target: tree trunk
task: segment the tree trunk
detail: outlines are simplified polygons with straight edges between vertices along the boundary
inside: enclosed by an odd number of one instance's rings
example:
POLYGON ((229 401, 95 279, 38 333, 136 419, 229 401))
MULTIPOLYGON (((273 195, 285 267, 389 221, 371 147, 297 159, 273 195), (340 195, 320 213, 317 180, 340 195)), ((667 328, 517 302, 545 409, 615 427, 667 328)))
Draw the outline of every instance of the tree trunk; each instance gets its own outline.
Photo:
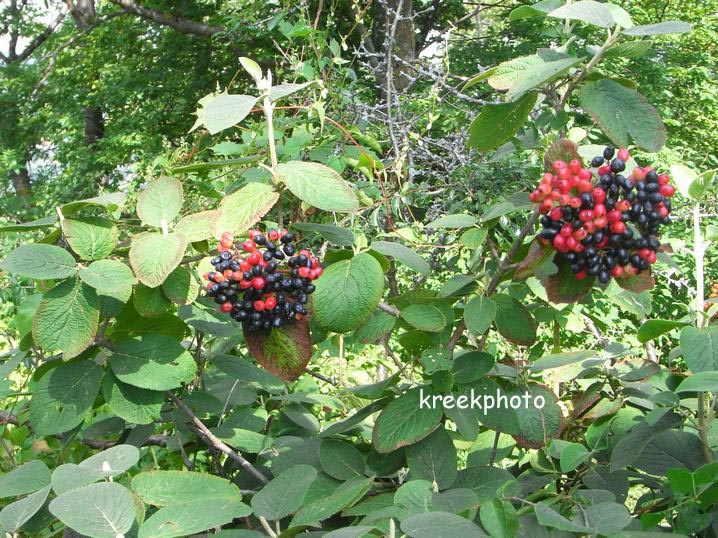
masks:
MULTIPOLYGON (((392 84, 395 91, 401 91, 407 88, 411 81, 410 70, 404 63, 412 63, 415 59, 415 48, 416 44, 412 0, 386 0, 373 3, 373 18, 372 39, 375 50, 380 51, 386 56, 390 46, 392 54, 392 84)), ((386 65, 376 73, 379 79, 385 79, 380 81, 381 85, 386 86, 386 65)))
POLYGON ((84 107, 84 123, 85 143, 92 149, 98 140, 104 137, 105 132, 103 115, 102 111, 99 107, 91 106, 84 107))
POLYGON ((27 168, 24 165, 19 171, 10 171, 10 177, 16 194, 18 198, 29 199, 32 194, 32 190, 30 178, 27 168))

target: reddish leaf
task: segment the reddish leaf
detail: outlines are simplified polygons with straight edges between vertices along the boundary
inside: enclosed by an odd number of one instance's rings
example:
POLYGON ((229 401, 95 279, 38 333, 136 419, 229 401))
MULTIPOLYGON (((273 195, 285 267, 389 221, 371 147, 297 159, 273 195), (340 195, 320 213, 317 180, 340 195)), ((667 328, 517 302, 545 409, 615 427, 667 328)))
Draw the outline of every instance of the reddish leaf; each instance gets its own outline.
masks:
POLYGON ((577 279, 570 269, 569 264, 558 262, 558 272, 542 280, 544 286, 549 300, 554 303, 574 303, 581 302, 591 289, 595 280, 594 277, 588 277, 583 280, 577 279))
POLYGON ((544 154, 544 165, 545 171, 553 171, 552 163, 557 160, 561 160, 567 163, 574 159, 581 161, 577 146, 573 141, 561 138, 555 141, 544 154))
POLYGON ((640 293, 643 291, 652 289, 655 285, 655 280, 650 271, 651 270, 640 273, 639 275, 623 278, 616 279, 616 283, 625 290, 635 293, 640 293))
POLYGON ((521 261, 514 274, 514 278, 518 280, 523 280, 534 275, 537 268, 539 267, 554 255, 555 250, 548 245, 543 245, 537 237, 531 244, 525 258, 521 261))
POLYGON ((308 321, 306 318, 277 329, 273 329, 269 332, 251 332, 244 329, 244 336, 250 352, 259 364, 268 371, 286 381, 294 381, 302 374, 311 357, 312 351, 312 345, 308 321))

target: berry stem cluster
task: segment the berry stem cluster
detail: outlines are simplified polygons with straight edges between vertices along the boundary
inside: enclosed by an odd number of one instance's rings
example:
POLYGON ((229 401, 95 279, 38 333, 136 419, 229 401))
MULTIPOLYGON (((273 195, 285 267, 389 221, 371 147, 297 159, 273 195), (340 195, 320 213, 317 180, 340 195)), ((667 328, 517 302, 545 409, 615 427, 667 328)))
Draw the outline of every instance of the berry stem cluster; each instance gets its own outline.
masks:
POLYGON ((594 275, 602 283, 608 283, 610 279, 636 275, 648 269, 657 260, 657 252, 660 247, 660 226, 670 224, 671 198, 675 192, 667 174, 660 174, 650 167, 635 167, 627 178, 623 173, 630 156, 628 150, 609 147, 591 161, 591 168, 585 168, 577 158, 569 163, 558 160, 552 164, 553 172, 546 172, 536 189, 530 195, 530 199, 536 204, 543 215, 541 219, 542 230, 539 235, 544 244, 550 244, 569 265, 578 280, 594 275))
POLYGON ((280 231, 272 229, 265 235, 257 229, 249 232, 248 239, 237 245, 232 235, 226 232, 222 235, 218 249, 219 254, 210 261, 216 270, 205 274, 207 295, 213 297, 222 312, 229 313, 232 318, 243 323, 248 330, 255 331, 277 328, 294 320, 301 320, 307 313, 308 296, 316 290, 313 282, 323 274, 323 268, 308 249, 296 251, 293 234, 285 230, 280 231))

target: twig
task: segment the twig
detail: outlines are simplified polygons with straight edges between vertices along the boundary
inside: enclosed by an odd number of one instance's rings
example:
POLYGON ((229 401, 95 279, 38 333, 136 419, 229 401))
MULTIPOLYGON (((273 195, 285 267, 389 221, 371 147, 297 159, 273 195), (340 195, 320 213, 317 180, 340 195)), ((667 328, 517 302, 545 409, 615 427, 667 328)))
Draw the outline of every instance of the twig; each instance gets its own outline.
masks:
POLYGON ((259 520, 262 526, 271 538, 276 538, 277 536, 276 532, 272 529, 268 522, 264 517, 260 516, 259 515, 259 520))
POLYGON ((313 371, 307 368, 305 368, 305 372, 311 376, 334 386, 339 386, 339 383, 333 379, 313 371))
POLYGON ((174 402, 176 406, 188 416, 195 427, 208 445, 224 453, 231 459, 238 463, 242 468, 251 474, 261 482, 265 484, 269 482, 266 476, 262 473, 251 463, 214 435, 197 417, 192 410, 173 393, 170 391, 166 391, 166 395, 174 402))
POLYGON ((381 302, 380 302, 377 307, 378 309, 398 318, 402 315, 401 314, 400 310, 388 304, 381 302))

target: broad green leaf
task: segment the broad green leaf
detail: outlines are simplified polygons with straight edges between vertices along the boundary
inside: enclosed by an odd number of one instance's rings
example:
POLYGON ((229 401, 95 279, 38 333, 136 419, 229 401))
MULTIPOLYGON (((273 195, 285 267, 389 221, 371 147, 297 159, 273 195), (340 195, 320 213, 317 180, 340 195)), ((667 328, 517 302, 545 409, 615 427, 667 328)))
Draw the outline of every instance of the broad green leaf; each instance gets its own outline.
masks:
POLYGON ((480 220, 482 223, 486 223, 498 218, 512 213, 521 208, 508 201, 503 201, 493 205, 481 215, 480 220))
POLYGON ((523 5, 512 10, 509 15, 509 21, 512 22, 523 19, 535 17, 545 17, 550 12, 556 9, 562 5, 561 0, 543 0, 531 5, 523 5))
POLYGON ((581 444, 577 443, 569 443, 561 450, 560 457, 560 468, 563 473, 567 473, 572 471, 585 461, 589 454, 589 452, 587 448, 581 444))
POLYGON ((49 470, 45 463, 40 460, 31 460, 0 476, 0 498, 13 497, 23 495, 37 491, 49 484, 51 475, 49 470))
POLYGON ((162 316, 167 310, 171 304, 170 300, 166 297, 161 286, 152 288, 148 287, 143 284, 139 284, 134 288, 133 305, 136 310, 141 316, 150 318, 162 316))
POLYGON ((262 70, 260 66, 253 60, 247 57, 240 57, 239 60, 242 66, 257 82, 262 79, 262 70))
POLYGON ((453 372, 455 383, 464 384, 473 382, 487 374, 495 364, 495 360, 494 356, 486 352, 474 351, 470 351, 455 355, 453 363, 453 372))
MULTIPOLYGON (((680 422, 680 417, 671 412, 660 418, 657 422, 650 424, 644 420, 632 427, 629 432, 622 437, 616 444, 611 454, 610 469, 613 472, 633 464, 641 457, 643 452, 646 448, 657 436, 666 431, 677 426, 680 422)), ((616 430, 615 425, 611 430, 616 430)))
POLYGON ((348 260, 344 260, 330 265, 316 282, 314 297, 315 318, 320 325, 334 332, 344 333, 356 329, 368 319, 376 308, 383 294, 384 288, 384 276, 380 264, 371 254, 363 252, 348 260))
POLYGON ((436 229, 441 228, 445 228, 449 229, 470 227, 475 225, 477 221, 476 217, 466 214, 452 214, 443 216, 433 221, 426 225, 426 228, 436 229))
POLYGON ((43 507, 51 489, 49 485, 33 493, 4 507, 0 512, 0 529, 8 533, 13 533, 16 531, 28 521, 43 507))
POLYGON ((391 256, 407 267, 426 276, 429 274, 430 270, 429 264, 413 250, 397 242, 377 241, 373 241, 369 247, 387 256, 391 256))
POLYGON ((47 352, 61 351, 66 360, 79 354, 91 345, 97 331, 99 318, 99 304, 95 290, 77 279, 69 279, 60 283, 45 294, 39 304, 34 318, 32 331, 34 341, 47 352))
POLYGON ((62 206, 61 210, 64 216, 72 215, 78 211, 87 207, 101 207, 111 213, 115 213, 118 209, 123 207, 127 196, 124 192, 113 192, 111 193, 104 193, 94 197, 68 203, 62 206))
POLYGON ((532 371, 539 372, 555 368, 560 368, 567 365, 577 363, 593 357, 597 357, 596 351, 592 350, 586 350, 584 351, 566 352, 547 355, 536 360, 531 366, 532 371))
POLYGON ((346 480, 358 477, 363 477, 366 464, 363 456, 359 450, 349 443, 333 439, 324 439, 320 445, 319 458, 323 471, 334 478, 340 480, 346 480))
POLYGON ((132 287, 137 281, 137 280, 129 267, 120 261, 112 259, 105 259, 92 262, 89 266, 79 268, 79 277, 84 283, 96 289, 98 293, 111 293, 119 289, 126 293, 131 291, 132 287))
MULTIPOLYGON (((605 54, 605 58, 636 58, 644 56, 651 48, 653 44, 653 42, 649 40, 639 40, 635 41, 629 41, 616 44, 608 49, 605 54)), ((597 53, 598 48, 596 48, 597 53)))
POLYGON ((311 80, 310 82, 300 83, 285 83, 274 86, 270 89, 269 94, 269 99, 275 102, 300 90, 314 83, 311 80))
POLYGON ((401 530, 408 536, 412 538, 455 538, 459 537, 468 538, 481 538, 486 536, 484 532, 475 524, 471 521, 467 519, 454 514, 443 512, 426 512, 410 516, 401 522, 401 530))
POLYGON ((675 390, 676 393, 687 392, 697 392, 701 391, 718 392, 718 371, 702 371, 693 374, 683 380, 675 390))
POLYGON ((0 268, 8 272, 35 279, 61 279, 73 276, 77 273, 76 262, 70 253, 59 247, 52 245, 37 243, 21 246, 11 252, 0 264, 0 268))
POLYGON ((0 233, 15 232, 23 232, 46 228, 55 224, 59 218, 54 213, 50 215, 36 220, 21 223, 11 224, 4 224, 0 225, 0 233))
POLYGON ((137 213, 144 224, 165 229, 175 218, 180 212, 183 202, 183 192, 182 183, 176 179, 168 176, 163 176, 149 183, 137 198, 137 213))
POLYGON ((619 146, 626 147, 633 141, 639 146, 649 151, 656 152, 662 148, 666 141, 666 129, 656 109, 647 101, 645 97, 636 91, 610 79, 602 79, 595 82, 585 82, 581 89, 579 96, 581 105, 591 116, 611 140, 619 146))
POLYGON ((96 482, 104 477, 104 473, 91 468, 83 468, 75 464, 62 464, 54 469, 52 475, 52 488, 56 495, 60 495, 68 491, 82 487, 96 482))
POLYGON ((374 343, 391 332, 396 324, 397 318, 394 316, 382 311, 375 311, 369 319, 354 332, 354 337, 360 342, 366 344, 374 343))
POLYGON ((561 431, 563 423, 563 413, 556 401, 556 397, 553 392, 544 385, 536 384, 516 387, 508 397, 515 395, 523 398, 524 393, 529 393, 528 405, 526 407, 522 398, 522 403, 515 411, 518 423, 518 435, 514 435, 520 446, 532 448, 539 448, 545 446, 554 438, 558 437, 561 431), (541 409, 536 404, 536 398, 542 398, 544 405, 541 409))
POLYGON ((495 321, 497 330, 508 340, 514 344, 528 346, 532 345, 536 340, 537 324, 533 317, 526 307, 510 296, 505 294, 494 294, 492 299, 496 306, 496 314, 495 321))
POLYGON ((132 489, 145 503, 160 507, 190 503, 201 497, 211 500, 241 499, 241 494, 237 486, 225 479, 210 474, 182 471, 150 471, 140 473, 132 478, 132 489))
POLYGON ((681 331, 680 338, 680 348, 687 365, 693 373, 718 370, 718 326, 713 325, 706 328, 700 329, 693 327, 686 327, 681 331))
POLYGON ((278 164, 277 173, 289 190, 299 199, 313 206, 327 211, 344 212, 352 213, 358 209, 358 200, 354 191, 351 187, 336 171, 320 163, 299 161, 288 161, 290 162, 278 164))
POLYGON ((497 499, 492 499, 491 501, 482 505, 480 511, 480 518, 482 525, 489 533, 492 538, 513 538, 517 536, 518 529, 519 525, 516 510, 510 502, 497 499))
POLYGON ((489 84, 495 89, 502 90, 507 90, 506 99, 510 101, 533 89, 541 86, 566 72, 570 68, 581 62, 581 58, 574 57, 563 53, 547 49, 541 49, 535 54, 516 58, 502 63, 496 67, 494 71, 488 79, 489 84))
POLYGON ((593 0, 580 0, 578 1, 569 3, 549 13, 549 17, 572 20, 577 20, 605 28, 613 28, 618 22, 613 9, 609 4, 600 2, 593 0))
POLYGON ((67 491, 93 483, 102 478, 115 476, 126 471, 137 463, 139 459, 139 451, 135 446, 127 445, 117 445, 91 456, 78 465, 72 464, 62 464, 54 470, 52 476, 52 489, 59 495, 67 491))
POLYGON ((216 355, 212 357, 211 362, 220 370, 232 376, 236 379, 249 386, 264 390, 272 394, 284 393, 287 387, 283 381, 265 370, 259 368, 255 364, 244 358, 228 355, 216 355))
POLYGON ((62 220, 61 225, 63 233, 73 251, 77 253, 83 260, 99 260, 109 256, 116 247, 119 233, 117 227, 111 220, 100 217, 84 217, 76 219, 66 218, 62 220))
POLYGON ((407 462, 412 478, 426 480, 432 483, 436 483, 439 489, 445 489, 451 487, 457 477, 457 453, 451 438, 445 428, 439 427, 421 441, 406 448, 406 454, 407 462))
POLYGON ((622 34, 633 36, 647 36, 667 34, 682 33, 690 32, 692 29, 692 24, 681 21, 665 21, 653 24, 636 26, 629 29, 623 30, 622 34))
POLYGON ((429 481, 412 479, 401 485, 396 491, 394 497, 394 504, 407 510, 408 515, 427 512, 431 510, 433 493, 433 484, 429 481))
POLYGON ((85 415, 92 407, 99 390, 103 371, 101 366, 90 360, 81 360, 73 362, 61 364, 47 372, 36 383, 32 389, 34 395, 30 401, 30 420, 38 436, 45 436, 68 431, 81 423, 85 415))
POLYGON ((492 150, 500 146, 512 138, 525 123, 529 114, 535 105, 537 96, 536 92, 530 92, 516 101, 500 104, 488 104, 483 106, 479 115, 475 117, 468 128, 469 135, 468 146, 484 152, 492 150))
POLYGON ((364 525, 355 525, 357 526, 346 527, 325 533, 322 538, 362 538, 373 533, 370 531, 376 531, 376 527, 364 525))
POLYGON ((636 335, 639 342, 644 343, 657 338, 662 335, 676 328, 687 326, 687 322, 676 321, 672 320, 652 319, 644 322, 638 330, 636 335))
POLYGON ((432 332, 440 332, 446 325, 447 321, 442 312, 434 306, 427 304, 412 304, 401 310, 401 316, 405 321, 417 329, 432 332))
POLYGON ((140 388, 119 381, 109 370, 105 376, 102 387, 103 398, 114 414, 131 424, 149 424, 160 418, 160 411, 165 398, 162 392, 140 388))
POLYGON ((535 514, 538 521, 541 525, 552 527, 561 531, 583 533, 590 533, 591 529, 583 525, 571 521, 564 517, 544 502, 539 502, 534 507, 535 514))
POLYGON ((173 272, 168 275, 162 285, 162 291, 167 298, 176 304, 181 305, 192 303, 197 297, 199 293, 200 285, 193 271, 183 266, 178 266, 173 272))
POLYGON ((315 233, 321 236, 330 242, 338 246, 351 247, 354 243, 355 239, 354 234, 351 229, 328 224, 314 223, 292 223, 292 227, 304 232, 315 233))
POLYGON ((697 201, 701 199, 707 189, 715 180, 718 171, 712 170, 700 174, 692 168, 682 164, 675 164, 670 167, 671 175, 678 189, 684 197, 697 201))
POLYGON ((359 500, 370 490, 373 479, 373 477, 367 478, 358 478, 347 481, 341 484, 330 494, 302 507, 294 516, 289 525, 291 527, 314 524, 319 522, 329 517, 345 508, 354 504, 359 500))
POLYGON ((160 335, 146 335, 136 338, 123 340, 118 343, 109 359, 110 365, 116 377, 121 381, 137 387, 153 390, 166 390, 176 388, 191 381, 195 376, 197 367, 193 357, 175 339, 160 335))
POLYGON ((632 523, 632 519, 628 510, 623 504, 619 504, 615 502, 601 502, 586 507, 585 511, 589 526, 598 534, 606 536, 614 536, 618 532, 632 523))
POLYGON ((257 102, 258 98, 253 96, 237 94, 229 94, 223 93, 213 97, 198 111, 198 117, 195 127, 199 124, 204 125, 212 135, 236 125, 242 121, 250 112, 257 102))
POLYGON ((266 485, 252 497, 251 505, 255 515, 259 517, 264 517, 268 520, 279 520, 298 511, 302 507, 307 491, 317 476, 317 470, 308 465, 300 464, 291 467, 285 470, 266 485))
POLYGON ((217 239, 225 232, 238 235, 247 230, 269 212, 279 198, 279 194, 270 186, 263 183, 254 182, 248 184, 237 191, 223 198, 219 208, 219 215, 214 224, 214 235, 217 239))
POLYGON ((496 318, 496 305, 489 297, 479 296, 471 299, 467 304, 464 310, 464 320, 467 328, 474 336, 481 336, 489 328, 496 318))
POLYGON ((467 294, 473 291, 475 286, 473 286, 478 277, 479 276, 470 274, 468 275, 457 274, 450 277, 443 285, 439 291, 438 296, 441 297, 450 297, 467 294))
POLYGON ((431 389, 427 387, 417 387, 407 391, 387 405, 378 416, 373 430, 372 443, 377 452, 385 454, 405 446, 410 445, 428 436, 438 425, 443 414, 441 406, 434 408, 431 389))
POLYGON ((175 232, 182 234, 190 242, 197 242, 213 237, 213 233, 215 221, 219 218, 220 214, 219 210, 211 210, 187 215, 181 218, 175 227, 175 232))
POLYGON ((66 492, 51 501, 49 505, 49 511, 63 523, 77 532, 95 538, 115 538, 128 532, 135 521, 135 504, 129 491, 124 487, 116 483, 106 482, 86 486, 66 492))
POLYGON ((191 502, 164 507, 153 514, 142 524, 139 531, 138 538, 164 538, 185 537, 210 529, 231 523, 235 519, 245 517, 251 513, 249 506, 241 502, 238 497, 223 499, 206 499, 200 493, 197 498, 191 502))
POLYGON ((167 276, 178 266, 184 254, 187 244, 186 238, 180 234, 170 233, 165 235, 153 232, 144 232, 134 236, 131 242, 129 254, 130 263, 134 272, 142 283, 149 287, 156 287, 162 284, 167 276))

